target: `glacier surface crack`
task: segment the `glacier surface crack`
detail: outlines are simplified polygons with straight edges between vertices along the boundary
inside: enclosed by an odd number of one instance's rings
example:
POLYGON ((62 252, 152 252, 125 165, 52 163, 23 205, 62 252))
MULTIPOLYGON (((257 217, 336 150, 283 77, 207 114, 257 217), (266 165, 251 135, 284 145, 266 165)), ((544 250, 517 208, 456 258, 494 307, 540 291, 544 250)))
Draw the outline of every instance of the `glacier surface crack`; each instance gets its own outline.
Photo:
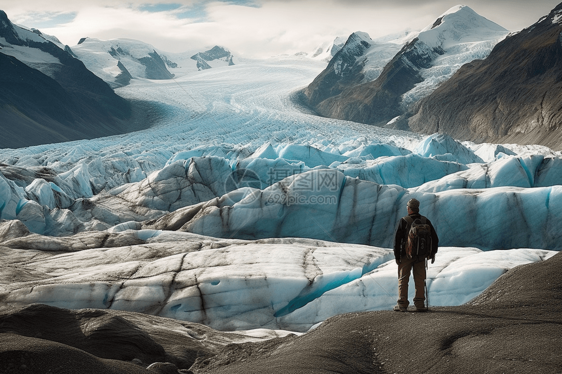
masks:
POLYGON ((319 280, 315 279, 313 283, 307 286, 300 292, 298 296, 293 299, 284 307, 278 310, 273 316, 277 318, 285 316, 290 314, 296 310, 319 298, 325 293, 332 290, 354 281, 360 278, 364 275, 372 271, 393 258, 393 253, 391 252, 378 258, 373 262, 365 264, 361 269, 357 268, 347 272, 343 272, 336 274, 329 274, 330 278, 325 284, 318 286, 319 280))

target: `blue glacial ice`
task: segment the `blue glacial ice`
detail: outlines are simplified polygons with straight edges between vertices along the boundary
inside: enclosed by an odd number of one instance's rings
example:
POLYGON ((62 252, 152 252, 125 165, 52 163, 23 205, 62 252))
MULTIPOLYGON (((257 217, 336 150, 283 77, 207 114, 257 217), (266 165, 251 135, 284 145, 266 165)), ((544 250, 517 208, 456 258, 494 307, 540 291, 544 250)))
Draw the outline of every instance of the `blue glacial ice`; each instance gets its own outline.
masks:
POLYGON ((304 331, 334 314, 350 311, 389 309, 396 300, 396 269, 390 249, 397 219, 406 214, 406 202, 413 196, 421 201, 421 213, 429 217, 437 229, 442 247, 435 264, 430 266, 430 298, 435 305, 458 305, 477 295, 503 273, 516 265, 544 260, 562 248, 562 153, 538 146, 463 143, 439 134, 425 136, 318 117, 302 108, 296 91, 309 83, 324 66, 317 62, 279 58, 263 62, 188 74, 173 81, 132 80, 131 85, 118 90, 121 95, 138 100, 150 100, 169 109, 154 128, 121 136, 0 151, 0 252, 4 260, 0 274, 0 296, 9 304, 20 305, 37 302, 73 308, 117 308, 193 321, 228 330, 264 327, 304 331))
MULTIPOLYGON (((11 279, 0 284, 1 310, 13 306, 41 303, 68 308, 94 308, 127 310, 200 323, 222 330, 237 330, 263 328, 306 331, 314 325, 338 313, 371 310, 390 309, 396 300, 397 270, 391 249, 369 246, 293 238, 250 241, 205 237, 187 233, 145 230, 114 233, 111 239, 116 245, 130 243, 125 246, 98 248, 92 233, 80 234, 76 237, 60 238, 55 248, 53 239, 37 236, 9 239, 0 250, 7 270, 1 279, 11 279), (35 250, 17 248, 33 243, 35 250)), ((515 266, 544 260, 557 253, 553 251, 526 249, 484 252, 475 248, 457 248, 445 247, 440 250, 437 262, 429 267, 428 280, 431 305, 459 305, 479 294, 499 276, 515 266)))

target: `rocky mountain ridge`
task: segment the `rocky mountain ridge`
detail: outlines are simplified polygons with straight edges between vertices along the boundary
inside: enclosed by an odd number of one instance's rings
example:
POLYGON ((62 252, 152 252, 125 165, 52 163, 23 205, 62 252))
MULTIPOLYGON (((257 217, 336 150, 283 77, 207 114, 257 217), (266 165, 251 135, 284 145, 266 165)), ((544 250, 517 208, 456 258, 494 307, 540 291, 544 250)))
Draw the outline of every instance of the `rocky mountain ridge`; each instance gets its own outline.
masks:
POLYGON ((363 32, 356 32, 351 34, 345 43, 331 59, 326 69, 306 88, 304 92, 308 99, 309 105, 322 113, 321 103, 330 98, 339 95, 349 87, 354 87, 377 78, 380 74, 383 67, 400 48, 400 44, 388 42, 384 43, 378 43, 372 40, 368 34, 363 32))
POLYGON ((227 49, 219 46, 215 46, 208 50, 203 52, 199 52, 190 57, 191 59, 197 61, 197 70, 203 70, 210 69, 213 67, 208 63, 215 62, 222 62, 229 66, 235 65, 233 61, 233 56, 231 52, 227 49))
POLYGON ((78 44, 71 48, 79 59, 83 61, 87 68, 114 88, 124 86, 129 84, 131 79, 140 78, 160 80, 173 78, 174 74, 170 73, 167 67, 173 64, 156 51, 154 47, 146 43, 129 39, 119 39, 104 41, 93 38, 81 38, 78 44))
POLYGON ((395 53, 387 59, 377 56, 384 69, 365 80, 361 59, 350 59, 343 56, 350 55, 355 56, 363 54, 358 49, 367 49, 366 44, 361 47, 355 40, 358 34, 353 34, 344 48, 334 57, 333 62, 304 91, 310 106, 322 116, 378 125, 385 125, 390 121, 404 113, 411 105, 434 90, 438 84, 449 77, 465 62, 484 57, 490 52, 495 43, 507 34, 507 30, 479 15, 467 6, 456 6, 443 14, 430 25, 417 34, 411 34, 401 40, 401 44, 394 41, 395 53), (334 79, 332 71, 339 59, 345 59, 348 64, 344 79, 334 79))
POLYGON ((562 108, 560 104, 562 95, 562 28, 562 3, 547 15, 531 26, 507 38, 498 44, 486 59, 472 62, 463 66, 452 78, 445 82, 433 93, 418 103, 408 115, 407 124, 411 130, 422 132, 442 132, 459 139, 492 142, 514 142, 526 144, 534 143, 549 146, 556 149, 562 149, 562 135, 560 131, 562 120, 562 108))

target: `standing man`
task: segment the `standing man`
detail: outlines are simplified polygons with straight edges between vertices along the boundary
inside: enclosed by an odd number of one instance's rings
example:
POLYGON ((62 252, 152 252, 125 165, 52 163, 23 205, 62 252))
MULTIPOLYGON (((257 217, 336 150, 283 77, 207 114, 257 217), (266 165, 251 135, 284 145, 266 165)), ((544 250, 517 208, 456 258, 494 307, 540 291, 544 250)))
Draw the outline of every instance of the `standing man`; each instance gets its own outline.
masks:
POLYGON ((432 265, 435 260, 435 255, 438 249, 438 237, 430 221, 426 217, 419 215, 419 208, 420 202, 415 199, 410 199, 407 204, 408 215, 400 219, 395 235, 394 248, 394 253, 398 269, 398 292, 399 296, 397 304, 394 308, 395 311, 407 311, 409 303, 408 298, 408 285, 411 271, 413 268, 415 287, 415 291, 414 304, 417 311, 426 311, 425 300, 425 289, 426 269, 427 259, 431 258, 432 265))

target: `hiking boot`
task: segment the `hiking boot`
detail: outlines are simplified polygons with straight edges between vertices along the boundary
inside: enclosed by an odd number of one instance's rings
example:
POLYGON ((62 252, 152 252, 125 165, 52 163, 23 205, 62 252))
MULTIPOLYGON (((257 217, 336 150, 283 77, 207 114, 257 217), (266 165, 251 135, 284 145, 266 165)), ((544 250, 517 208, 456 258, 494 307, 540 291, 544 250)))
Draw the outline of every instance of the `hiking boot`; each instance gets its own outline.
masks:
POLYGON ((395 305, 393 309, 394 311, 407 312, 407 307, 401 306, 398 304, 396 305, 395 305))
POLYGON ((424 306, 418 307, 416 305, 415 310, 417 312, 426 312, 428 310, 427 307, 424 306))

